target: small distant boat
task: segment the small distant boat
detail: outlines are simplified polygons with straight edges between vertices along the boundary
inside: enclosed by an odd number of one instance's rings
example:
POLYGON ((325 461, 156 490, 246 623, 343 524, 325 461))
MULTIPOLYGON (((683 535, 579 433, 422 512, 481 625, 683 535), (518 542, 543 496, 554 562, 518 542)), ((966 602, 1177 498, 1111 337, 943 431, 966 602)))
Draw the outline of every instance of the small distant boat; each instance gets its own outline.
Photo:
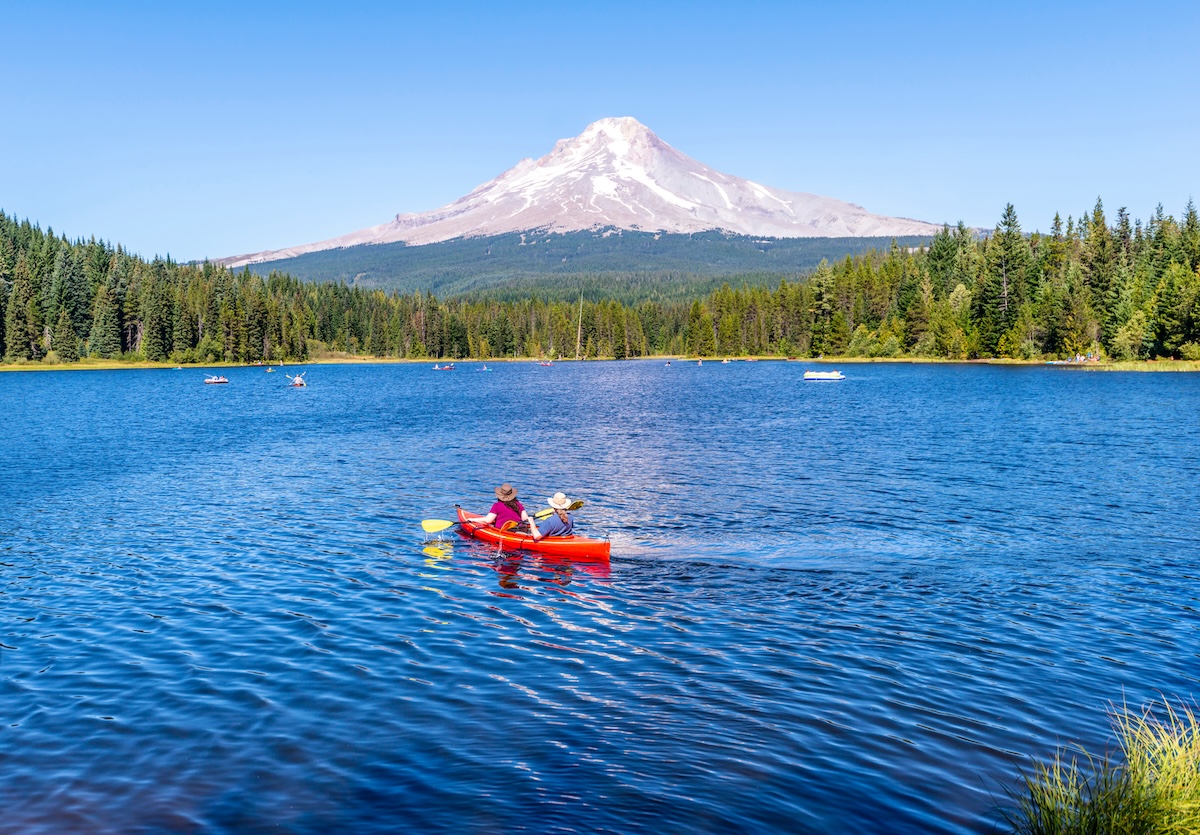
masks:
POLYGON ((727 358, 726 358, 724 359, 723 359, 721 364, 729 364, 730 362, 731 361, 727 358))
POLYGON ((475 369, 477 371, 489 372, 493 370, 494 369, 487 367, 485 363, 482 367, 475 369))
POLYGON ((553 363, 552 361, 542 361, 541 363, 540 361, 540 366, 545 367, 550 367, 554 364, 553 363))
POLYGON ((275 370, 271 367, 267 367, 266 372, 267 373, 273 373, 274 371, 275 370))
POLYGON ((208 375, 205 380, 205 384, 226 384, 230 381, 224 376, 208 375))
POLYGON ((445 371, 448 370, 456 370, 455 366, 452 362, 440 367, 435 363, 433 370, 445 371))
POLYGON ((284 374, 290 379, 289 387, 306 387, 307 384, 303 378, 306 372, 302 372, 301 374, 294 376, 284 374))
POLYGON ((839 371, 805 371, 803 376, 805 381, 835 381, 844 380, 845 376, 839 371))

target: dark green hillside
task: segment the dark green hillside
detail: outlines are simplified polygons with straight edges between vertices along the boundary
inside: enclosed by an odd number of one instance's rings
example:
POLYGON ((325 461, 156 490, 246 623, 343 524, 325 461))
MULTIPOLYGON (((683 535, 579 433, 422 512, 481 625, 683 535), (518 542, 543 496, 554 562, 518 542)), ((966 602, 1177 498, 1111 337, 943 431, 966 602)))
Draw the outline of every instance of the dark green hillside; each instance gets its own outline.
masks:
MULTIPOLYGON (((754 284, 774 283, 781 276, 809 272, 824 259, 834 261, 874 249, 887 250, 891 238, 762 239, 711 232, 691 235, 608 230, 556 234, 510 234, 412 246, 401 243, 359 246, 313 253, 252 266, 251 270, 263 275, 279 270, 308 281, 333 282, 405 292, 431 291, 438 295, 527 295, 532 291, 551 296, 575 295, 582 285, 592 295, 623 296, 635 289, 630 298, 679 298, 712 289, 731 277, 754 284)), ((896 240, 903 248, 927 244, 929 240, 915 237, 896 240)))

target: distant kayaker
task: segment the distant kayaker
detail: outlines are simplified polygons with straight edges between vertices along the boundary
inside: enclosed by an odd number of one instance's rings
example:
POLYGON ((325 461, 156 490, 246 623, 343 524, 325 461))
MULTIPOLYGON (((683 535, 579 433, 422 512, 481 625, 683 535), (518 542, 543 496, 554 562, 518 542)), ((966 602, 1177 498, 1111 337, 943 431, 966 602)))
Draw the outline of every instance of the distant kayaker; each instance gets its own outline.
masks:
POLYGON ((538 525, 534 519, 530 516, 530 532, 536 541, 548 536, 569 536, 573 534, 573 521, 567 509, 573 502, 561 492, 558 492, 547 500, 554 513, 538 525))
POLYGON ((494 489, 497 500, 491 507, 487 515, 479 517, 472 517, 467 520, 491 525, 503 529, 505 524, 511 521, 517 525, 531 520, 523 506, 517 499, 517 491, 510 483, 505 483, 494 489))

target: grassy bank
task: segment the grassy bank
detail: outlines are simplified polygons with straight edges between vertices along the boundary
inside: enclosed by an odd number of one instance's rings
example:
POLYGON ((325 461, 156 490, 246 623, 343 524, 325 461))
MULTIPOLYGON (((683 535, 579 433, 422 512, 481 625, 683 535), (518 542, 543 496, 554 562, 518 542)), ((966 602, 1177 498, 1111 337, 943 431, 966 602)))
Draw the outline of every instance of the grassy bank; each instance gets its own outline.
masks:
MULTIPOLYGON (((85 358, 69 363, 58 361, 52 356, 44 360, 13 363, 0 363, 0 371, 36 371, 188 368, 250 367, 245 363, 217 362, 190 363, 154 362, 140 360, 85 358)), ((782 361, 786 358, 797 363, 850 365, 871 363, 912 364, 982 364, 1040 366, 1047 363, 1043 360, 995 359, 972 360, 920 357, 870 357, 848 356, 812 358, 792 358, 765 355, 757 356, 729 357, 734 361, 782 361)), ((287 366, 330 364, 419 364, 447 362, 471 363, 486 362, 492 363, 540 361, 543 357, 463 358, 456 360, 444 358, 401 358, 366 356, 334 351, 315 351, 307 360, 286 362, 287 366)), ((1094 371, 1187 372, 1200 372, 1200 360, 1163 360, 1130 362, 1096 362, 1062 365, 1055 367, 1094 371)), ((696 361, 699 357, 678 355, 655 355, 632 358, 628 361, 696 361)), ((721 362, 722 356, 703 357, 706 362, 721 362)), ((554 362, 571 362, 576 360, 569 357, 554 362)), ((262 365, 282 365, 277 362, 262 365)))
MULTIPOLYGON (((824 357, 819 359, 807 358, 799 360, 807 363, 840 364, 845 365, 867 363, 957 364, 965 363, 970 364, 1041 366, 1049 364, 1047 360, 1035 359, 1031 360, 1003 358, 969 360, 917 357, 824 357)), ((1200 361, 1189 360, 1158 359, 1139 361, 1103 361, 1055 364, 1059 368, 1094 371, 1182 372, 1200 372, 1200 361)))
POLYGON ((66 363, 52 360, 32 361, 13 363, 0 363, 0 372, 47 371, 78 370, 101 370, 147 368, 175 368, 175 364, 132 360, 85 358, 75 362, 66 363))
POLYGON ((85 358, 75 362, 67 363, 51 360, 15 363, 0 363, 0 372, 102 370, 131 369, 167 369, 184 368, 201 369, 243 367, 290 367, 325 364, 379 364, 432 363, 436 360, 385 358, 331 352, 301 361, 295 361, 254 364, 223 362, 183 363, 112 359, 85 358))
POLYGON ((1200 832, 1200 729, 1193 704, 1182 703, 1176 708, 1168 702, 1133 713, 1126 705, 1109 711, 1119 749, 1097 757, 1077 747, 1062 749, 1048 762, 1038 763, 1031 773, 1023 775, 1023 788, 1012 795, 1015 806, 1004 812, 1013 832, 1022 835, 1159 835, 1170 835, 1200 832))
POLYGON ((1177 372, 1191 372, 1200 371, 1200 361, 1190 360, 1148 360, 1146 361, 1133 361, 1090 364, 1083 366, 1092 370, 1109 371, 1177 372))

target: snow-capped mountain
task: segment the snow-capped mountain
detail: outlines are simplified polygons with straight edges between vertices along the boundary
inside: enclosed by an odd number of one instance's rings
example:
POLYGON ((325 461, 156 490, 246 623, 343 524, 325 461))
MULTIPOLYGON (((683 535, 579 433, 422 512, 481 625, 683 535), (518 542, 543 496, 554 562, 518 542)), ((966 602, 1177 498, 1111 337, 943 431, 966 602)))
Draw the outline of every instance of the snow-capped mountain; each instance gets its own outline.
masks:
POLYGON ((536 160, 527 159, 453 203, 431 212, 398 214, 392 221, 317 243, 221 259, 229 267, 276 260, 327 249, 401 241, 411 244, 428 244, 452 239, 534 230, 561 232, 606 228, 683 233, 718 230, 741 235, 782 238, 934 235, 940 228, 938 224, 872 214, 860 206, 817 195, 784 191, 718 172, 672 148, 634 118, 604 118, 588 126, 578 137, 559 141, 550 153, 536 160))

